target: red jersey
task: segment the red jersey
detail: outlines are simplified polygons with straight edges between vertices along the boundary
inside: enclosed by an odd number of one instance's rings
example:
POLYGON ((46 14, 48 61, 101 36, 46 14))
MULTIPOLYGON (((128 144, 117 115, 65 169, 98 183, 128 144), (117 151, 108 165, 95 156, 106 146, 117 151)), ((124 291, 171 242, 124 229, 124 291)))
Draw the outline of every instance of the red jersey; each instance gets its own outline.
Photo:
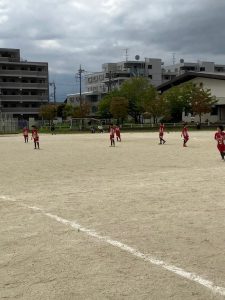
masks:
POLYGON ((217 140, 217 147, 220 152, 225 152, 225 132, 221 131, 223 132, 216 132, 215 135, 215 140, 217 140))
POLYGON ((181 135, 183 136, 184 140, 188 140, 189 138, 188 130, 185 126, 182 131, 182 134, 181 135))
POLYGON ((38 141, 39 139, 39 137, 37 129, 33 129, 32 132, 32 136, 34 140, 34 141, 38 141))
POLYGON ((23 134, 24 136, 28 136, 29 132, 28 128, 24 128, 23 130, 23 134))
POLYGON ((120 129, 121 128, 117 127, 115 129, 116 136, 120 136, 120 129))
POLYGON ((110 139, 114 138, 115 133, 115 129, 112 127, 111 126, 109 131, 110 133, 110 139))
POLYGON ((159 136, 163 136, 164 134, 164 130, 165 126, 164 125, 160 125, 159 130, 159 136))

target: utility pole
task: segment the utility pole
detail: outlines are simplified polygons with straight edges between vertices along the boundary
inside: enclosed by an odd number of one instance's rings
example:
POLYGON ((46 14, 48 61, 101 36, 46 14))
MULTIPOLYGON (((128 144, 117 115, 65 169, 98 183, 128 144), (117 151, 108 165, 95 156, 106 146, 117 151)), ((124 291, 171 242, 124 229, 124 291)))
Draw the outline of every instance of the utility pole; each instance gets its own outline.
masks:
POLYGON ((53 86, 53 94, 54 104, 56 104, 56 85, 54 81, 52 82, 50 82, 49 85, 52 86, 53 86))
POLYGON ((109 94, 111 92, 111 88, 112 80, 111 82, 112 76, 112 71, 109 71, 108 75, 109 79, 108 86, 108 90, 109 94))
POLYGON ((85 70, 81 68, 81 64, 80 67, 78 71, 79 85, 80 90, 79 88, 80 96, 80 109, 82 106, 82 73, 86 72, 85 71, 85 70))
POLYGON ((176 53, 172 53, 172 60, 174 66, 176 62, 176 53))

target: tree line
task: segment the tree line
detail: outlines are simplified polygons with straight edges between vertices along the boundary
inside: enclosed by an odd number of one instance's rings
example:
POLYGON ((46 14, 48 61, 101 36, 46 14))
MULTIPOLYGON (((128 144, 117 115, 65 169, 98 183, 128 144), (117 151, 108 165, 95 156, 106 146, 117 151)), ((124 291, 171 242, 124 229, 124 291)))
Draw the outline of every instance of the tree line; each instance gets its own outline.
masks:
MULTIPOLYGON (((136 123, 141 123, 144 118, 151 118, 155 124, 158 122, 159 118, 169 122, 180 122, 182 119, 182 113, 184 112, 199 116, 200 124, 203 114, 211 112, 213 105, 215 105, 217 101, 215 97, 211 95, 211 91, 208 89, 204 89, 199 85, 191 82, 172 87, 167 91, 162 94, 160 94, 154 86, 150 84, 148 79, 143 77, 134 77, 124 82, 118 90, 114 90, 103 97, 99 104, 97 113, 100 118, 107 119, 115 118, 119 123, 123 123, 129 116, 136 123)), ((90 113, 90 105, 83 100, 78 107, 70 104, 65 104, 55 105, 51 104, 45 105, 40 107, 40 116, 44 119, 52 121, 56 116, 65 118, 69 117, 80 118, 88 117, 90 113)))
POLYGON ((119 90, 112 91, 101 100, 99 106, 99 113, 102 118, 113 118, 118 120, 118 122, 122 122, 129 116, 137 123, 142 122, 143 118, 151 118, 155 124, 157 123, 159 118, 163 118, 164 121, 173 122, 180 122, 182 119, 182 113, 184 112, 199 116, 200 124, 202 119, 203 114, 211 112, 213 105, 215 105, 217 101, 215 97, 211 95, 211 91, 193 83, 187 83, 176 86, 173 87, 161 95, 154 86, 150 84, 147 78, 139 77, 135 77, 124 82, 119 90))

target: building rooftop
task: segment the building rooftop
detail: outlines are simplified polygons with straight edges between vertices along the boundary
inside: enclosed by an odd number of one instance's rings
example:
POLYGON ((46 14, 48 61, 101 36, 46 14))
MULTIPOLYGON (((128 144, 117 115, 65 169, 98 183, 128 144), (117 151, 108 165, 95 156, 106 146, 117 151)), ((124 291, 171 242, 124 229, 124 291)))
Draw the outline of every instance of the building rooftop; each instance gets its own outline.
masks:
POLYGON ((167 90, 172 87, 188 81, 195 78, 207 78, 214 79, 225 80, 225 73, 219 72, 220 73, 206 72, 187 72, 183 74, 176 77, 169 81, 162 84, 157 87, 157 90, 163 92, 167 90))

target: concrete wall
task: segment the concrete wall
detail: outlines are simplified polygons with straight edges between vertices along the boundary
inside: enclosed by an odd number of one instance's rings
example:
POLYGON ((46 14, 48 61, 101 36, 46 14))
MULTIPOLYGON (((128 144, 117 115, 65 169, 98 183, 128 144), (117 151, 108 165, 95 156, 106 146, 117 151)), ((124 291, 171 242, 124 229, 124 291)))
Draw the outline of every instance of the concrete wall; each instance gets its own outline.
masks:
MULTIPOLYGON (((202 116, 202 122, 204 122, 208 120, 212 123, 219 122, 225 122, 225 82, 224 80, 205 78, 201 78, 199 77, 189 81, 199 85, 203 83, 203 89, 209 89, 211 90, 211 94, 217 98, 218 100, 217 104, 218 106, 218 115, 216 115, 206 114, 202 116)), ((199 122, 200 121, 198 116, 192 116, 190 113, 187 117, 183 112, 182 120, 185 122, 191 122, 191 121, 195 122, 199 122)))
MULTIPOLYGON (((203 83, 203 89, 209 89, 211 90, 211 94, 216 97, 221 99, 222 102, 223 97, 225 100, 225 80, 212 79, 208 78, 196 78, 190 81, 197 84, 203 83)), ((220 104, 225 104, 225 103, 221 102, 220 104)))

